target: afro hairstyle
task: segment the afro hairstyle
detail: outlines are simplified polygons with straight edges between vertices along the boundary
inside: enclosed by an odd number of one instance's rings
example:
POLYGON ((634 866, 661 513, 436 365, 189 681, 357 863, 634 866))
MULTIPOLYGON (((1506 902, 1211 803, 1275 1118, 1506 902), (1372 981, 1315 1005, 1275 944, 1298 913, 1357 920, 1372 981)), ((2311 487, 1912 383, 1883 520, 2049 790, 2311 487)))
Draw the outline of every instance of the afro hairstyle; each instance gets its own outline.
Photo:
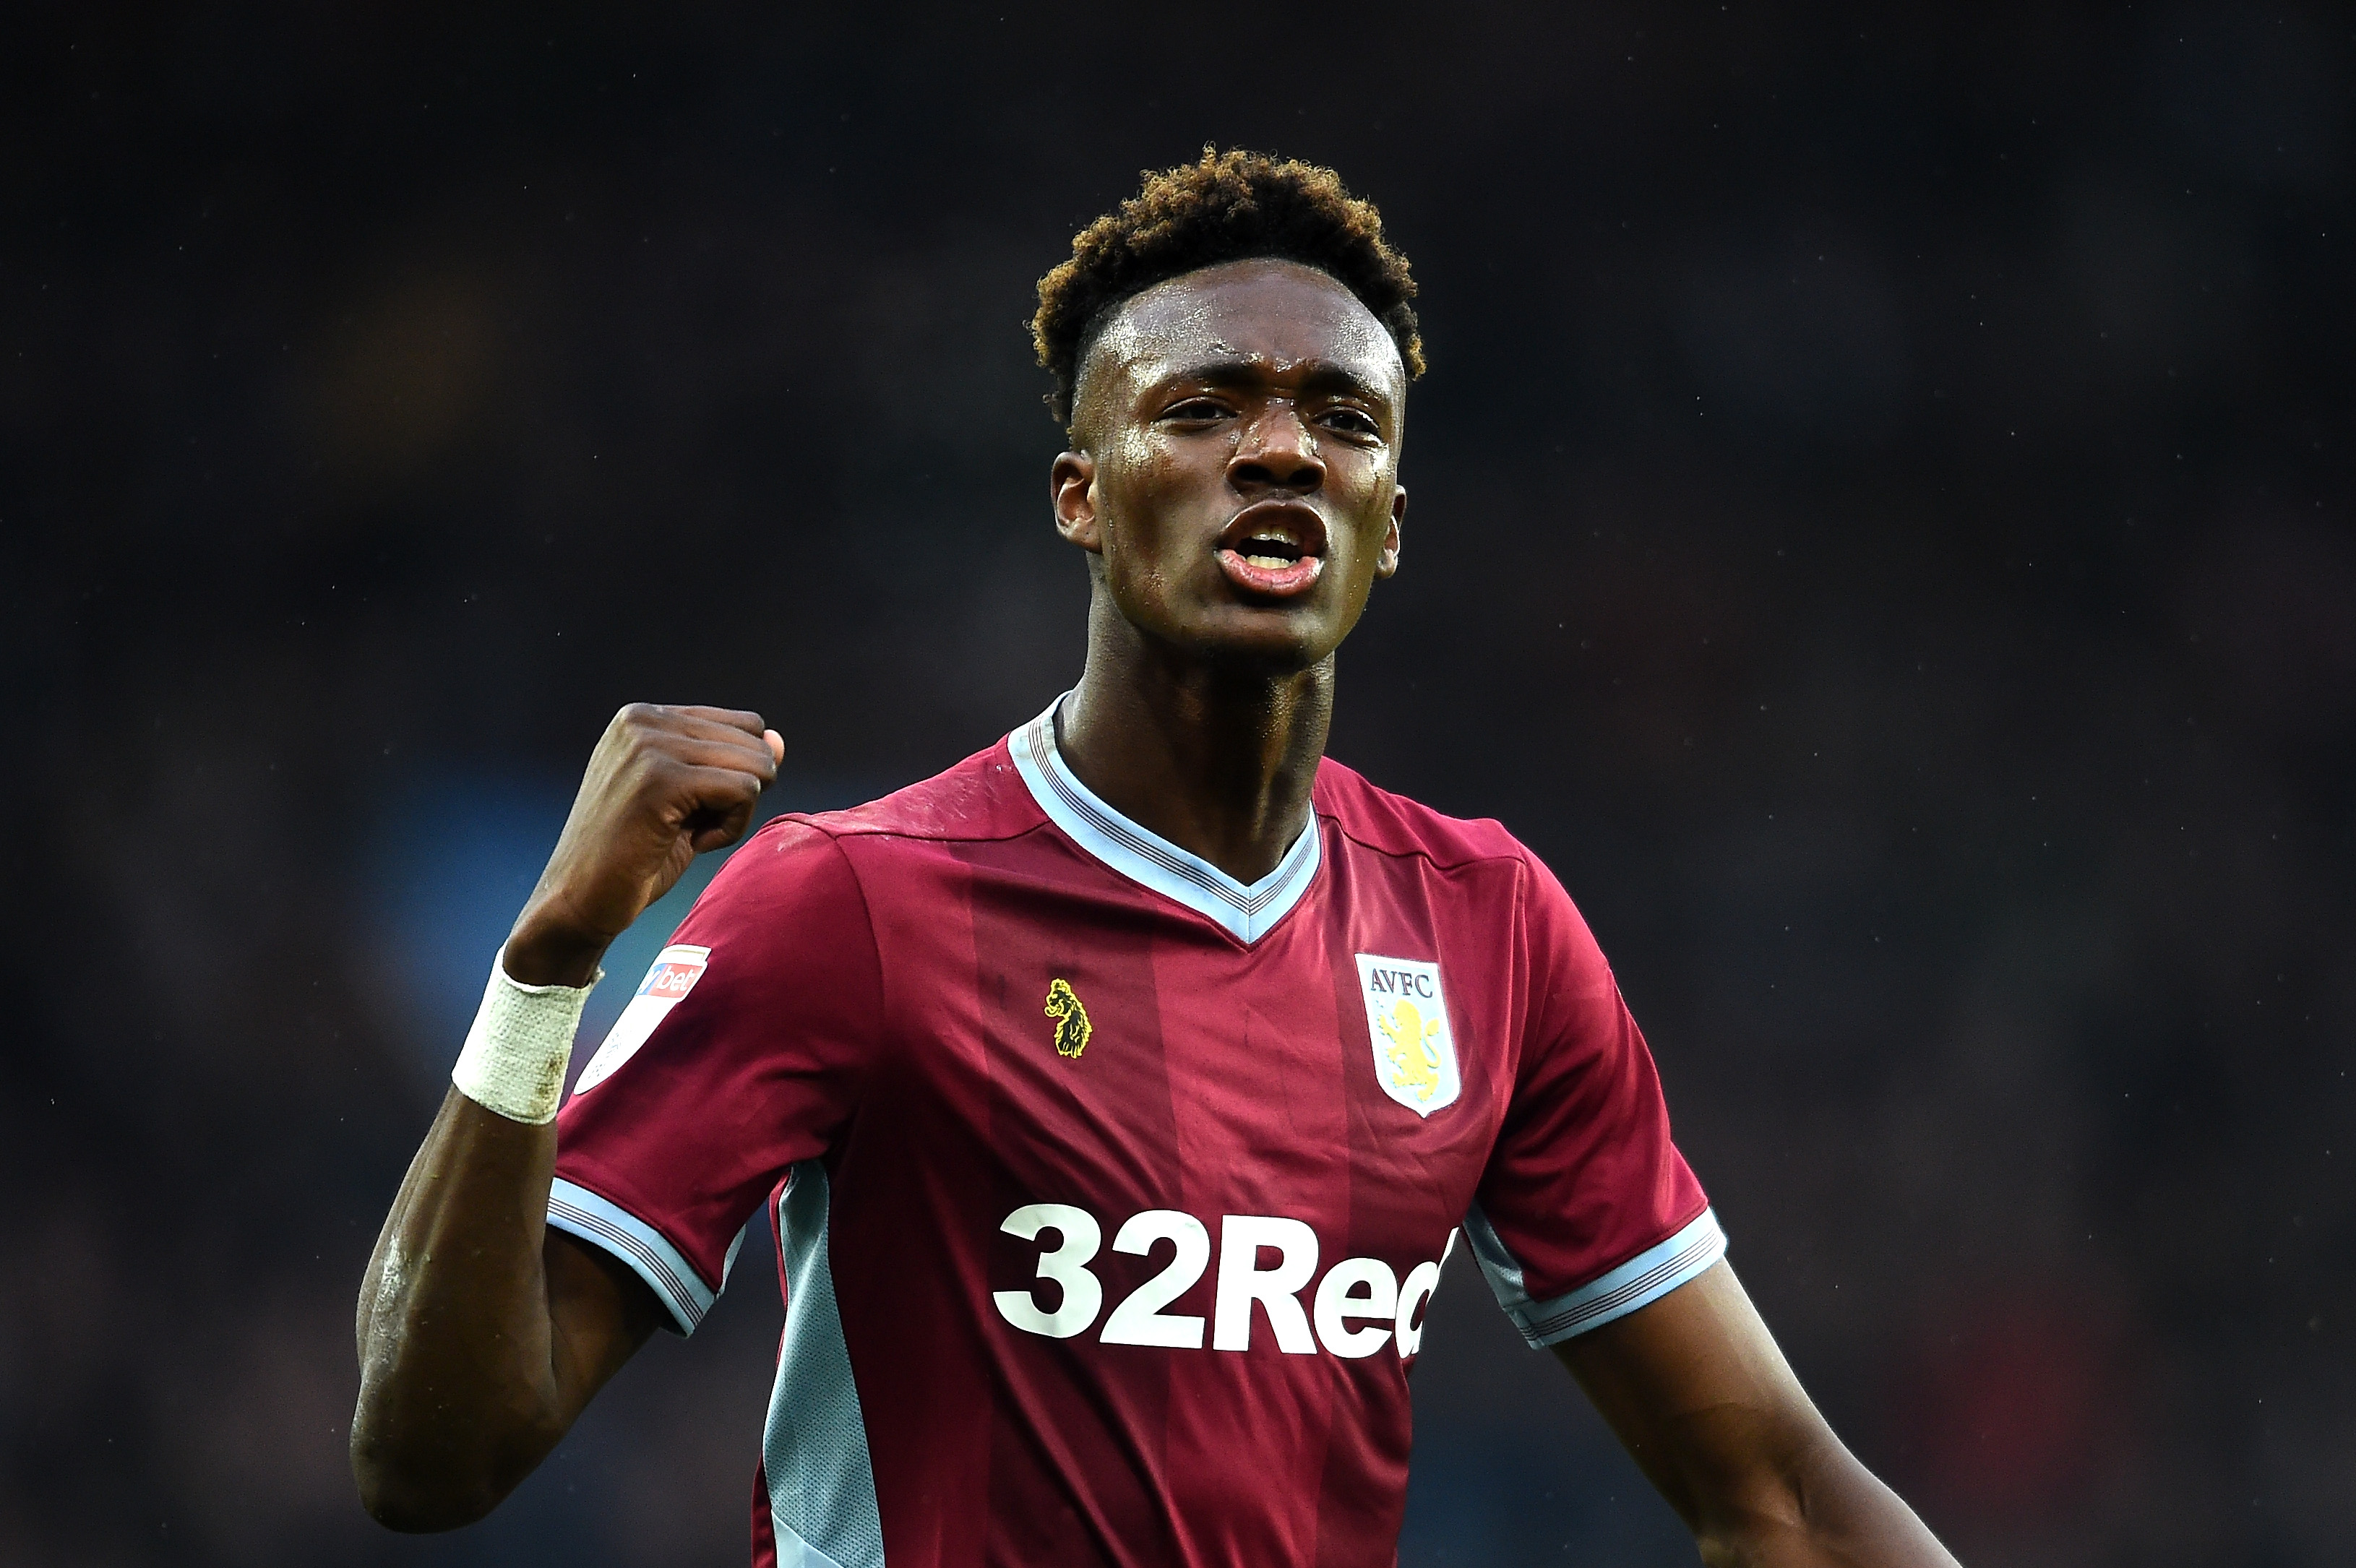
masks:
POLYGON ((1046 401, 1057 422, 1069 428, 1080 362, 1097 330, 1119 304, 1160 283, 1205 267, 1260 257, 1293 261, 1324 272, 1353 293, 1392 335, 1411 379, 1426 368, 1412 299, 1417 292, 1406 258, 1385 242, 1379 213, 1372 204, 1351 196, 1332 168, 1238 149, 1221 153, 1206 144, 1200 161, 1159 172, 1144 171, 1140 192, 1075 236, 1071 256, 1040 279, 1032 334, 1038 362, 1053 378, 1046 401))

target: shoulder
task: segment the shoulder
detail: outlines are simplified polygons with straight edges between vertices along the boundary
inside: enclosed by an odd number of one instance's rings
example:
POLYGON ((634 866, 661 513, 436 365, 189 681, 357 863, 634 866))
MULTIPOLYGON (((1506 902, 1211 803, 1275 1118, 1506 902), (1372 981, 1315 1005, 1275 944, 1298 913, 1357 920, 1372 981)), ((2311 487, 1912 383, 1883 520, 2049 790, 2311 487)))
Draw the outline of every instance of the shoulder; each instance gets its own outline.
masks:
POLYGON ((859 806, 812 814, 791 813, 777 818, 761 831, 813 833, 842 843, 881 838, 939 841, 970 841, 1014 837, 1036 828, 1045 819, 1017 775, 1005 742, 1001 741, 942 773, 859 806))
POLYGON ((1582 915, 1549 866, 1495 820, 1454 818, 1403 795, 1379 789, 1353 770, 1329 760, 1322 762, 1315 792, 1318 808, 1355 847, 1395 859, 1419 859, 1440 873, 1474 872, 1493 893, 1507 898, 1526 940, 1571 954, 1582 966, 1601 967, 1603 958, 1582 915))
POLYGON ((1496 820, 1454 818, 1403 795, 1382 790, 1345 765, 1327 758, 1321 763, 1315 787, 1315 806, 1351 842, 1381 855, 1421 858, 1441 870, 1492 862, 1536 868, 1537 859, 1496 820))
POLYGON ((1044 819, 1023 787, 1001 742, 937 775, 862 805, 836 811, 783 814, 760 827, 718 871, 705 898, 739 908, 783 903, 807 906, 862 902, 866 871, 894 864, 894 854, 947 843, 1013 837, 1033 830, 1044 819))

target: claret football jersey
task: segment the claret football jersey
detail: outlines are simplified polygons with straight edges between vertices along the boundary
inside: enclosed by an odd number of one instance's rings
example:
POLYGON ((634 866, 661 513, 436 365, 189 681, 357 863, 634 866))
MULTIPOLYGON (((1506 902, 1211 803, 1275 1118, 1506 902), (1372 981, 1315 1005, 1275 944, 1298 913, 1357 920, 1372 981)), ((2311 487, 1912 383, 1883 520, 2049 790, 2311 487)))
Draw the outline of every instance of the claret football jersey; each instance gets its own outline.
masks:
POLYGON ((776 1232, 786 1319, 755 1485, 755 1561, 794 1568, 1377 1568, 1394 1563, 1410 1455, 1408 1384, 1430 1296, 1458 1236, 1531 1344, 1557 1343, 1652 1301, 1713 1264, 1725 1242, 1671 1136, 1652 1059, 1583 921, 1549 871, 1494 823, 1451 820, 1323 763, 1309 825, 1277 868, 1248 887, 1122 816, 1087 790, 1057 755, 1054 710, 939 776, 858 809, 774 819, 725 864, 635 994, 563 1110, 550 1224, 612 1252, 648 1283, 683 1333, 709 1309, 756 1211, 776 1232))

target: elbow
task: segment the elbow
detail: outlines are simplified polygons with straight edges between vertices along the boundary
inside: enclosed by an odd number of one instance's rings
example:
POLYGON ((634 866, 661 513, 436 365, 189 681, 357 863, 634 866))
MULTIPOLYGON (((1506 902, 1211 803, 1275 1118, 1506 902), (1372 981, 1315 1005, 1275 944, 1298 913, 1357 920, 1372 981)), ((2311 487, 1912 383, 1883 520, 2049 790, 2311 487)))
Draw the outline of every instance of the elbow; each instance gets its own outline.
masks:
POLYGON ((360 1492, 364 1508, 375 1521, 388 1530, 403 1533, 433 1533, 457 1530, 487 1515, 494 1504, 473 1499, 458 1498, 441 1492, 361 1478, 360 1492))
POLYGON ((504 1494, 486 1485, 467 1485, 445 1473, 434 1474, 376 1448, 365 1447, 356 1432, 350 1464, 362 1507, 380 1525, 402 1533, 427 1533, 451 1531, 476 1522, 492 1511, 504 1494))
POLYGON ((459 1529, 487 1517, 513 1488, 512 1480, 503 1486, 487 1465, 469 1464, 462 1446, 427 1434, 402 1434, 364 1399, 353 1423, 349 1455, 350 1467, 362 1507, 380 1525, 402 1533, 430 1533, 459 1529))
POLYGON ((359 1390, 351 1424, 348 1459, 359 1499, 369 1517, 390 1530, 405 1533, 433 1533, 460 1529, 489 1515, 541 1462, 563 1435, 564 1426, 547 1418, 545 1391, 504 1386, 490 1379, 429 1369, 364 1345, 359 1390))

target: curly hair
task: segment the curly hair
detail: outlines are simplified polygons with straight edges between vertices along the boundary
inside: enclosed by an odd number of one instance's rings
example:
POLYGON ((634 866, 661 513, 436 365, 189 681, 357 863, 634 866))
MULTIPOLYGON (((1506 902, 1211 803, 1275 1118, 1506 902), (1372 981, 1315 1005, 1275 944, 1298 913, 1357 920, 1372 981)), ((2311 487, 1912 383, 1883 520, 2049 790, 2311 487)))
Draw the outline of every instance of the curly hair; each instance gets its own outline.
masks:
POLYGON ((1040 279, 1032 334, 1038 362, 1054 379, 1045 401, 1059 423, 1069 426, 1080 361, 1100 324, 1119 304, 1153 285, 1200 268, 1247 259, 1276 257, 1323 271, 1354 293, 1391 334, 1411 379, 1426 368, 1412 299, 1417 291, 1407 260, 1386 242, 1376 208, 1348 194, 1334 170, 1239 149, 1220 153, 1207 144, 1199 162, 1143 175, 1141 191, 1076 235, 1071 256, 1040 279))

